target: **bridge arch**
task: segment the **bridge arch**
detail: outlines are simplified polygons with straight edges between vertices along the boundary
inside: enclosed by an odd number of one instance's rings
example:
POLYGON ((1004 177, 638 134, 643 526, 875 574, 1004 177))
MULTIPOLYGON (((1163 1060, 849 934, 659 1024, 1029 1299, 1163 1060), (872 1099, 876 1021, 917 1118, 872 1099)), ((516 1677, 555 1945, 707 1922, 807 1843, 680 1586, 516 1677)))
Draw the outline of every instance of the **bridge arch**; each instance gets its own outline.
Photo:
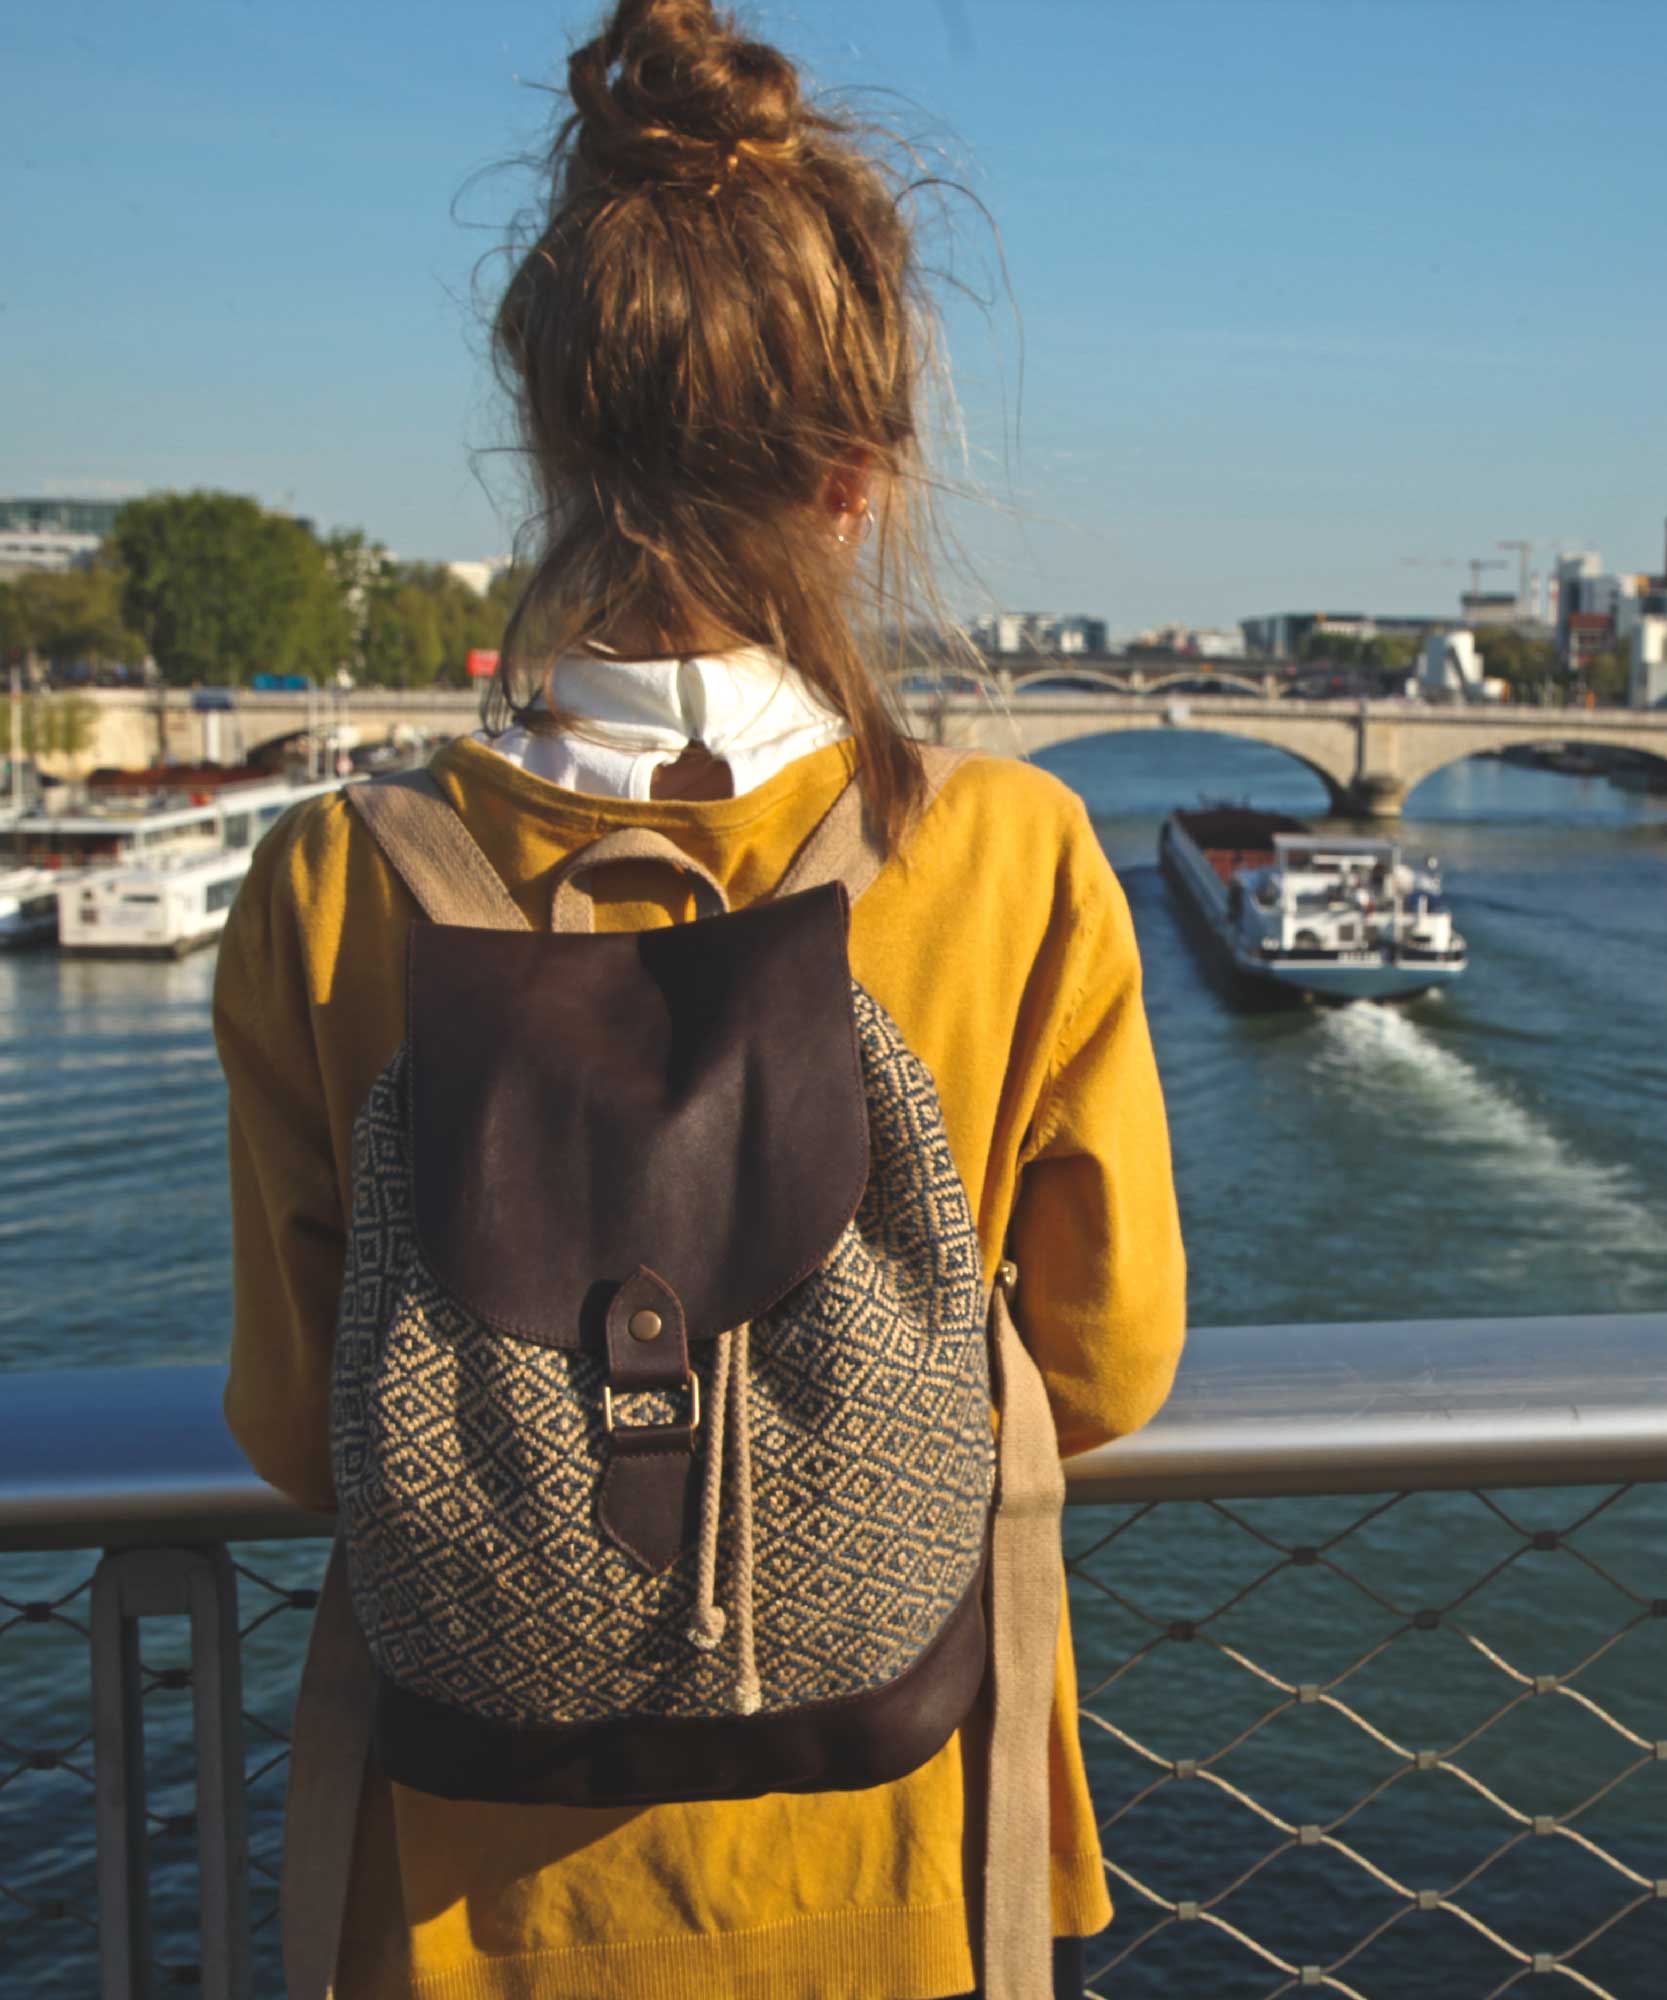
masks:
POLYGON ((1644 759, 1667 780, 1667 747, 1658 740, 1627 741, 1625 734, 1608 729, 1600 733, 1583 728, 1573 716, 1566 734, 1553 737, 1546 735, 1542 716, 1539 726, 1527 729, 1502 717, 1497 728, 1478 732, 1475 740, 1459 748, 1441 740, 1402 744, 1396 774, 1407 796, 1427 778, 1477 757, 1517 747, 1623 749, 1644 759))
MULTIPOLYGON (((1279 760, 1309 775, 1323 789, 1328 813, 1341 816, 1351 808, 1348 777, 1274 733, 1261 734, 1240 726, 1212 725, 1208 710, 1191 711, 1184 720, 1173 720, 1152 704, 1131 704, 1130 721, 1105 717, 1080 717, 1076 727, 1057 727, 1050 733, 1039 729, 1020 712, 1014 719, 1020 728, 1023 755, 1034 756, 1069 745, 1106 741, 1122 736, 1160 736, 1166 739, 1212 738, 1276 753, 1279 760)), ((985 737, 989 748, 1000 748, 993 738, 985 737)))
POLYGON ((1143 697, 1164 693, 1174 688, 1206 680, 1218 684, 1222 689, 1236 691, 1257 699, 1266 698, 1262 684, 1237 674, 1207 670, 1172 674, 1154 682, 1147 683, 1134 692, 1143 697))
POLYGON ((1057 688, 1061 682, 1068 682, 1085 693, 1108 692, 1126 695, 1132 693, 1127 675, 1115 675, 1103 669, 1081 667, 1063 661, 1015 677, 1009 685, 1009 693, 1018 695, 1036 687, 1057 688))

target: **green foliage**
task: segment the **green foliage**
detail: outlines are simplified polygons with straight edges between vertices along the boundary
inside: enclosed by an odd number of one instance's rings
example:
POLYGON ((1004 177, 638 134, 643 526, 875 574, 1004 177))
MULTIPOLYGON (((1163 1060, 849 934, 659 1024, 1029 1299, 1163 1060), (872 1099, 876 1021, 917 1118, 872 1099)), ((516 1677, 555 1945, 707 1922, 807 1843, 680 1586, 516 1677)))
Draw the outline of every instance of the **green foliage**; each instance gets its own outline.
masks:
POLYGON ((153 497, 129 503, 119 515, 111 542, 126 574, 121 606, 131 626, 142 633, 165 678, 178 685, 204 681, 243 684, 258 672, 332 674, 349 659, 354 638, 347 600, 326 548, 300 522, 262 510, 254 501, 228 494, 197 492, 153 497))
POLYGON ((54 663, 137 663, 148 650, 169 683, 246 684, 256 673, 309 674, 322 681, 345 669, 357 680, 384 686, 465 685, 468 651, 495 648, 526 580, 523 572, 501 572, 483 598, 439 564, 398 563, 359 530, 334 531, 321 541, 304 525, 234 494, 195 492, 151 496, 124 506, 100 561, 90 570, 25 577, 0 585, 0 656, 39 656, 54 663))
POLYGON ((26 653, 29 647, 27 615, 14 583, 0 581, 0 662, 11 661, 26 653))
POLYGON ((121 602, 123 578, 114 562, 102 561, 90 567, 57 572, 29 572, 0 587, 0 655, 23 654, 41 656, 57 667, 76 663, 137 665, 144 657, 144 640, 124 623, 121 602))
POLYGON ((1558 677, 1558 661, 1555 644, 1528 636, 1508 627, 1483 626, 1474 631, 1475 641, 1486 675, 1506 680, 1516 698, 1532 694, 1558 677))
POLYGON ((23 700, 21 718, 21 740, 24 753, 32 757, 59 755, 71 757, 80 755, 91 747, 96 729, 96 713, 93 703, 78 694, 32 695, 23 700))
POLYGON ((1584 674, 1585 683, 1600 705, 1625 705, 1628 699, 1630 680, 1630 657, 1627 647, 1616 647, 1596 654, 1587 661, 1584 674))
POLYGON ((360 654, 362 678, 375 685, 406 687, 443 683, 462 686, 466 679, 466 654, 472 649, 495 649, 524 579, 511 571, 498 576, 484 598, 438 565, 409 564, 386 568, 367 594, 360 654))
POLYGON ((1307 633, 1298 655, 1302 660, 1339 665, 1356 665, 1403 673, 1411 673, 1419 648, 1419 640, 1411 634, 1382 634, 1366 637, 1317 629, 1307 633))

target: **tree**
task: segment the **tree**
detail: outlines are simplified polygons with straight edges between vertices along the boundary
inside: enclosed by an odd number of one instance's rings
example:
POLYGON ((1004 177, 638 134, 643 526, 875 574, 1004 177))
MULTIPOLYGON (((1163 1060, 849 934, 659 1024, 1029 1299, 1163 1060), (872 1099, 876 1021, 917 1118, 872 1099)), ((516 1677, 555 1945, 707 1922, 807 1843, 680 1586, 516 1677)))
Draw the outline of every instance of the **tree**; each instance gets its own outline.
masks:
POLYGON ((346 612, 350 637, 350 652, 346 662, 356 679, 370 678, 366 671, 366 643, 378 596, 396 575, 398 567, 382 544, 371 542, 361 530, 338 530, 326 537, 322 547, 346 612))
POLYGON ((118 516, 111 542, 126 574, 121 606, 129 623, 143 635, 165 678, 177 684, 205 681, 245 683, 257 672, 302 672, 324 677, 346 662, 354 648, 351 612, 325 549, 302 522, 264 511, 252 500, 220 492, 161 495, 128 503, 118 516))
POLYGON ((145 654, 143 640, 126 626, 121 614, 121 577, 114 564, 102 561, 88 568, 26 572, 0 588, 0 655, 44 659, 56 667, 71 665, 139 664, 145 654))
POLYGON ((1585 664, 1585 682, 1600 705, 1626 705, 1630 688, 1630 658, 1626 646, 1618 646, 1595 654, 1585 664))
POLYGON ((1531 697, 1557 677, 1558 663, 1555 646, 1548 641, 1537 639, 1507 626, 1482 626, 1473 633, 1485 674, 1507 681, 1515 698, 1531 697))
POLYGON ((36 757, 55 755, 78 756, 90 748, 95 735, 96 713, 91 701, 72 693, 56 695, 31 695, 23 702, 20 733, 22 749, 27 756, 36 757))
POLYGON ((25 574, 16 580, 15 591, 28 632, 29 650, 45 656, 56 668, 76 663, 137 665, 144 657, 144 640, 126 625, 121 609, 122 577, 114 564, 105 562, 81 569, 25 574))
POLYGON ((1306 634, 1298 655, 1303 661, 1339 665, 1357 665, 1404 674, 1412 670, 1420 642, 1410 634, 1381 633, 1368 636, 1341 633, 1317 628, 1306 634))
POLYGON ((438 680, 460 685, 466 680, 466 656, 470 650, 495 648, 525 579, 505 573, 483 597, 440 565, 410 564, 387 567, 367 596, 362 648, 363 677, 377 685, 422 687, 438 680))
POLYGON ((26 608, 17 591, 15 583, 0 581, 0 663, 8 664, 20 661, 30 650, 30 627, 26 608))

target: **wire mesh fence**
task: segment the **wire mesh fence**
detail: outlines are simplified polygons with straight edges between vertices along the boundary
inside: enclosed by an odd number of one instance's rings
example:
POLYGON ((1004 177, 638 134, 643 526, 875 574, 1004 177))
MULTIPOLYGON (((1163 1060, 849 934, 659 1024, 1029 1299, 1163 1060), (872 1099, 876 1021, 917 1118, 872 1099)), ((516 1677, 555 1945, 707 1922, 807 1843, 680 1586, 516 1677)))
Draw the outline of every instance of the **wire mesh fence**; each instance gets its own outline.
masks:
MULTIPOLYGON (((80 1553, 0 1557, 0 1964, 4 1997, 98 1992, 99 1908, 91 1610, 97 1558, 80 1553)), ((241 1717, 248 1824, 249 1915, 256 1995, 282 1995, 277 1926, 277 1893, 290 1708, 327 1545, 303 1541, 240 1546, 235 1552, 243 1698, 241 1717)), ((197 1990, 203 1982, 199 1945, 198 1764, 192 1729, 196 1673, 186 1617, 146 1617, 140 1629, 138 1667, 145 1773, 142 1872, 149 1891, 141 1961, 150 1992, 197 1990)))
POLYGON ((1274 1996, 1307 1986, 1370 2000, 1486 2000, 1510 1992, 1573 1990, 1631 2000, 1656 1992, 1667 1939, 1667 1488, 1394 1495, 1365 1500, 1196 1502, 1073 1511, 1067 1526, 1085 1746, 1119 1920, 1090 1950, 1091 1988, 1102 1995, 1274 1996))
MULTIPOLYGON (((1654 2000, 1667 1941, 1667 1486, 1072 1507, 1066 1527, 1084 1743, 1118 1919, 1090 1948, 1091 1990, 1107 2000, 1181 1995, 1240 2000, 1317 1987, 1366 2000, 1466 2000, 1571 1990, 1622 2000, 1654 2000)), ((0 1952, 6 1997, 96 1991, 98 1954, 94 1731, 88 1674, 92 1557, 0 1556, 0 1952)), ((289 1709, 326 1549, 306 1540, 235 1547, 255 1994, 280 1996, 276 1912, 289 1709)), ((150 1921, 145 1963, 155 1993, 199 1985, 190 1639, 184 1618, 145 1619, 141 1643, 150 1921)))

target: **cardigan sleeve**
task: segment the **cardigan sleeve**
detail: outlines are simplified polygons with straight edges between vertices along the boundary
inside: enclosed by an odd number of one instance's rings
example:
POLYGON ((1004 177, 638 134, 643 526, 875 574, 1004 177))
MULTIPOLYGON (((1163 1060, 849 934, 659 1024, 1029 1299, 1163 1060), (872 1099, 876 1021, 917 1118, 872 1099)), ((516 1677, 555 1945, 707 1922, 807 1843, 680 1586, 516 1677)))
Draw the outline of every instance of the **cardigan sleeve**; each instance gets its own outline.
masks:
POLYGON ((1019 1274, 1015 1316, 1047 1383, 1063 1456, 1075 1454, 1137 1429, 1155 1415, 1170 1391, 1184 1338, 1186 1277, 1165 1110, 1142 997, 1141 967, 1126 899, 1084 814, 1067 863, 1072 944, 1067 964, 1071 990, 1025 1147, 1008 1240, 1019 1274))
POLYGON ((260 1476, 304 1506, 328 1511, 334 1504, 328 1445, 328 1392, 331 1346, 345 1255, 344 1213, 297 916, 284 867, 294 829, 280 826, 263 843, 223 931, 215 983, 213 1027, 228 1089, 228 1160, 232 1217, 234 1317, 225 1410, 229 1427, 260 1476))

